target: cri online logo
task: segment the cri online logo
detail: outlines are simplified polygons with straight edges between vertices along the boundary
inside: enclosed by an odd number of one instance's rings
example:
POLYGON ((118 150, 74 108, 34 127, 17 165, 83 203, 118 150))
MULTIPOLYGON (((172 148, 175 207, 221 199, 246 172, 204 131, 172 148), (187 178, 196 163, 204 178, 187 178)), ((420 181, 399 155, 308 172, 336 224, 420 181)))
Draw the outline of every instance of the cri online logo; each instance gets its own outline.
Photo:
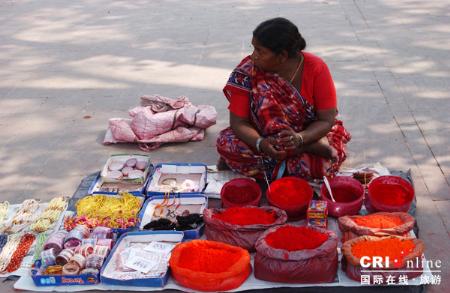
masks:
POLYGON ((413 259, 410 259, 405 262, 403 258, 399 259, 394 259, 392 262, 388 255, 383 257, 381 256, 374 256, 370 257, 368 256, 364 256, 360 258, 360 264, 362 268, 373 268, 396 269, 403 268, 412 270, 417 269, 421 269, 425 267, 429 267, 431 269, 439 269, 443 266, 441 260, 437 260, 425 259, 425 257, 417 257, 413 259))
POLYGON ((381 257, 383 256, 375 256, 371 257, 367 256, 364 256, 360 258, 360 264, 362 268, 386 268, 384 269, 393 268, 399 268, 403 266, 403 262, 402 260, 394 259, 391 263, 389 256, 381 257))

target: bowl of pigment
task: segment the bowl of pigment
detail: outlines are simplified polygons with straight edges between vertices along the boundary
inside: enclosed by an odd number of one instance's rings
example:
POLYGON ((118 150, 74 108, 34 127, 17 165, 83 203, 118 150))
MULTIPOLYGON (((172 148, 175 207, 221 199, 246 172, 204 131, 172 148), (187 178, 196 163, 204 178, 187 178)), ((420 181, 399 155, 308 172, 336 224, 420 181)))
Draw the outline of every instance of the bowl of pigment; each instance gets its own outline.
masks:
POLYGON ((252 179, 248 178, 237 178, 229 181, 223 185, 220 196, 222 201, 222 207, 224 208, 244 206, 258 206, 261 199, 262 193, 260 186, 252 179))
POLYGON ((354 215, 358 214, 363 204, 364 192, 364 188, 358 180, 348 176, 337 176, 329 180, 330 186, 335 202, 333 202, 328 191, 325 184, 323 183, 320 190, 320 198, 327 202, 328 210, 329 215, 337 218, 346 215, 354 215))
POLYGON ((297 177, 289 176, 277 180, 271 183, 267 191, 267 199, 269 204, 286 211, 289 220, 292 221, 301 219, 305 217, 308 205, 313 196, 313 190, 306 180, 297 177))
POLYGON ((381 176, 371 181, 368 186, 368 190, 366 202, 366 206, 369 211, 400 212, 408 212, 409 209, 414 198, 414 188, 410 182, 398 176, 393 176, 390 175, 386 176, 381 176))

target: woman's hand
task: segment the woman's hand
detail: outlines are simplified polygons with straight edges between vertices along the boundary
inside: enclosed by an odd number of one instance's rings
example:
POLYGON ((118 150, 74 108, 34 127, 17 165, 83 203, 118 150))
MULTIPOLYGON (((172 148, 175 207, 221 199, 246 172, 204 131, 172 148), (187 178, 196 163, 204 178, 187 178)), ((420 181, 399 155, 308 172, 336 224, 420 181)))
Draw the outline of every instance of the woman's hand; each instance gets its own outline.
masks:
POLYGON ((276 150, 274 146, 275 140, 271 138, 265 138, 261 141, 260 145, 260 149, 263 153, 276 160, 280 161, 286 159, 287 155, 287 152, 283 150, 276 150))
POLYGON ((303 144, 303 139, 301 135, 301 134, 295 132, 292 128, 288 128, 278 133, 277 144, 281 146, 281 148, 289 153, 294 153, 298 151, 299 149, 303 144))

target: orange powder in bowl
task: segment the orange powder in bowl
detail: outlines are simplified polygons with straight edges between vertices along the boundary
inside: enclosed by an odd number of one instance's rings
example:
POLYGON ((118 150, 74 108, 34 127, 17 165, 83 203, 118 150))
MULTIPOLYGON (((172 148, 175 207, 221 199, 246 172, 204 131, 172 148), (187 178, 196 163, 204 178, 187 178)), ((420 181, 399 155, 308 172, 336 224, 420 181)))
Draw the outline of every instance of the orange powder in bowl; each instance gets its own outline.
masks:
POLYGON ((385 238, 387 239, 368 241, 360 241, 353 244, 351 250, 353 255, 358 258, 362 258, 364 256, 370 257, 379 256, 384 258, 389 257, 390 262, 395 262, 396 259, 400 264, 404 257, 409 254, 414 250, 415 246, 414 242, 411 240, 403 240, 396 238, 385 238))

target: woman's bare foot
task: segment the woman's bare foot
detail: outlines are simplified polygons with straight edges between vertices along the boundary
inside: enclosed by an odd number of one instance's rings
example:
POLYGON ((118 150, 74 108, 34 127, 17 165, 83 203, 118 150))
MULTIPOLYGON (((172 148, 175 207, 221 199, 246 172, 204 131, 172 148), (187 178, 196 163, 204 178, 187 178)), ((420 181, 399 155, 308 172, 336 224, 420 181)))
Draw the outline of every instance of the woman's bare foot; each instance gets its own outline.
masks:
POLYGON ((221 157, 220 157, 217 163, 217 170, 219 171, 230 170, 230 167, 226 164, 225 160, 221 157))
POLYGON ((327 139, 325 137, 316 142, 303 147, 302 151, 308 153, 323 157, 332 161, 336 161, 338 157, 336 149, 330 146, 327 139))

